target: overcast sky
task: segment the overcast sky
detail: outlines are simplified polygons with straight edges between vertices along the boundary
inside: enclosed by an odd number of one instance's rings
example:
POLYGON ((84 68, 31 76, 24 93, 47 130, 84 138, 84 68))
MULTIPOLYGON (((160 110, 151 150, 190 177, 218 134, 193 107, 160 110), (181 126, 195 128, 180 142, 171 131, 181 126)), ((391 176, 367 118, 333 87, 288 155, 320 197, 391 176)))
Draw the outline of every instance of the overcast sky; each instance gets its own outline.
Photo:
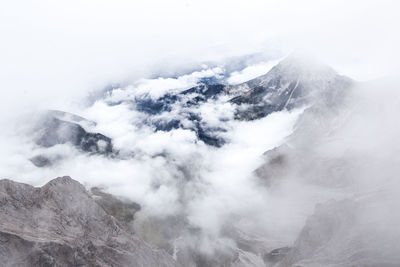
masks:
POLYGON ((31 106, 62 108, 73 99, 81 97, 89 91, 103 86, 108 83, 124 80, 133 80, 150 75, 156 69, 169 68, 190 62, 210 60, 256 52, 278 50, 284 53, 296 50, 306 50, 337 68, 340 72, 361 80, 367 80, 390 74, 398 67, 398 48, 400 44, 397 29, 400 23, 397 12, 399 5, 395 0, 363 1, 271 0, 267 1, 255 0, 148 0, 144 1, 102 0, 37 1, 18 0, 14 1, 2 1, 0 5, 0 78, 3 92, 0 104, 2 112, 26 109, 31 106))

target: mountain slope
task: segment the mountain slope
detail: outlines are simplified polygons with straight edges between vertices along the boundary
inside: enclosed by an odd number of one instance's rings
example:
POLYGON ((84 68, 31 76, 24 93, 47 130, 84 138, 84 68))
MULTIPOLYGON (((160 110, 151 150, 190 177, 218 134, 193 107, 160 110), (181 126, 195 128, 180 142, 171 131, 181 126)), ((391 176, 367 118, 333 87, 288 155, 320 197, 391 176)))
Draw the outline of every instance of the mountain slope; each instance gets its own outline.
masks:
POLYGON ((22 184, 7 180, 0 180, 0 266, 138 266, 176 266, 175 261, 164 252, 154 250, 130 232, 119 222, 104 211, 90 196, 82 185, 68 177, 61 177, 51 181, 42 187, 36 188, 26 184, 22 184))
POLYGON ((246 91, 246 92, 231 99, 230 102, 240 105, 235 118, 249 120, 256 119, 264 117, 273 112, 304 106, 318 101, 326 105, 333 105, 339 101, 353 82, 350 78, 338 74, 330 67, 317 62, 308 60, 294 55, 290 55, 274 67, 266 74, 239 85, 233 87, 228 90, 233 91, 246 91))

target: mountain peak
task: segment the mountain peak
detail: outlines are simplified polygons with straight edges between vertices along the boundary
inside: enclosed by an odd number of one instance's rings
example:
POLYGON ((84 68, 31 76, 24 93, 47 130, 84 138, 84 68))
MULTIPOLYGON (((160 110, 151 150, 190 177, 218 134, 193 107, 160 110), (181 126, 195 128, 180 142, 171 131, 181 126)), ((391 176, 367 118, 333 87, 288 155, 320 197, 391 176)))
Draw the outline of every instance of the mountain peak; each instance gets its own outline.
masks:
POLYGON ((327 105, 332 105, 340 100, 344 94, 346 88, 351 86, 352 80, 344 76, 340 75, 332 68, 311 57, 306 57, 303 55, 297 53, 289 55, 275 66, 266 74, 237 86, 245 93, 231 99, 231 102, 239 105, 244 104, 251 104, 252 106, 248 108, 240 108, 236 116, 240 119, 255 119, 263 117, 273 112, 285 109, 289 109, 315 103, 317 101, 323 102, 327 105))
POLYGON ((274 67, 266 74, 254 79, 254 81, 258 81, 268 79, 274 79, 278 76, 286 80, 300 80, 301 82, 305 82, 319 80, 331 80, 336 78, 339 74, 331 67, 312 57, 306 57, 305 55, 297 53, 293 53, 285 58, 274 67))

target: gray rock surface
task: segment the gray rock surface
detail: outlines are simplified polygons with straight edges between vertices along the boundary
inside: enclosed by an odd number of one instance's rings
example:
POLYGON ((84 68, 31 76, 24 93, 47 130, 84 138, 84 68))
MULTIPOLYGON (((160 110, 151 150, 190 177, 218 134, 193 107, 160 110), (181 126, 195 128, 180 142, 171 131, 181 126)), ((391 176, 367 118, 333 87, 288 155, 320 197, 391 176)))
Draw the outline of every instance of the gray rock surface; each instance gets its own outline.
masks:
POLYGON ((353 82, 350 78, 340 75, 330 67, 313 60, 306 59, 297 55, 291 55, 274 67, 266 74, 241 84, 231 87, 228 91, 244 91, 244 93, 231 99, 230 102, 240 105, 236 117, 243 120, 249 120, 258 119, 266 116, 273 112, 304 106, 318 102, 325 106, 332 106, 339 102, 353 82))
POLYGON ((165 251, 154 249, 137 237, 113 217, 107 214, 91 197, 82 185, 69 177, 59 177, 39 188, 5 179, 0 180, 0 266, 163 266, 167 267, 178 265, 165 251))
POLYGON ((110 154, 112 151, 112 143, 110 138, 102 134, 88 132, 78 123, 60 119, 50 114, 48 114, 38 127, 39 127, 39 136, 36 140, 36 144, 45 147, 51 147, 60 144, 70 143, 72 145, 85 152, 103 154, 110 154))
MULTIPOLYGON (((39 147, 48 148, 63 144, 67 144, 71 145, 80 151, 91 155, 95 154, 114 157, 119 153, 113 148, 112 139, 100 133, 93 132, 89 131, 96 125, 96 123, 74 114, 57 110, 49 110, 39 115, 33 128, 30 132, 33 136, 33 140, 39 147)), ((63 159, 62 155, 42 153, 30 158, 31 163, 38 167, 50 167, 61 161, 63 159)))

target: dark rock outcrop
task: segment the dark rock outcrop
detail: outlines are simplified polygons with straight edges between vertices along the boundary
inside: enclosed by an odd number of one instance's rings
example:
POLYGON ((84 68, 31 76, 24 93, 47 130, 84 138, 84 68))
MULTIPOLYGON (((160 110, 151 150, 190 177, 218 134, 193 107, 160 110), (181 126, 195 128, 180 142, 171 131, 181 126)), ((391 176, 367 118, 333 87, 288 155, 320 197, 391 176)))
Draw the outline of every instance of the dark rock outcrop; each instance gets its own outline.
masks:
POLYGON ((51 147, 60 144, 70 143, 72 145, 85 152, 101 154, 110 154, 112 151, 112 143, 110 138, 102 134, 88 132, 79 124, 74 122, 66 121, 60 119, 50 115, 47 115, 43 122, 40 123, 39 136, 36 140, 36 144, 45 147, 51 147))
POLYGON ((149 96, 137 97, 133 101, 132 105, 135 109, 148 115, 149 117, 144 121, 148 125, 153 126, 155 131, 169 131, 180 128, 190 130, 196 133, 198 139, 209 145, 217 147, 221 146, 226 142, 218 135, 225 130, 221 128, 216 129, 212 127, 207 126, 199 114, 195 112, 195 109, 208 100, 214 100, 225 93, 226 86, 222 84, 205 84, 205 83, 175 94, 173 93, 168 93, 157 99, 153 99, 149 96), (168 113, 168 116, 163 116, 162 113, 168 113))
POLYGON ((157 99, 154 99, 148 96, 139 97, 135 98, 133 103, 136 110, 152 115, 159 114, 163 112, 168 112, 173 109, 172 105, 176 104, 178 101, 180 106, 185 107, 197 106, 209 99, 215 99, 223 93, 225 92, 226 85, 221 84, 201 84, 191 88, 175 94, 173 93, 168 93, 157 99))
POLYGON ((54 163, 49 158, 42 155, 38 155, 31 158, 30 159, 30 160, 35 166, 40 167, 45 167, 50 166, 54 163))
POLYGON ((83 186, 69 177, 60 177, 39 188, 7 180, 0 180, 0 266, 166 266, 176 266, 176 262, 165 252, 153 249, 132 233, 113 217, 107 214, 102 207, 95 202, 83 186))
MULTIPOLYGON (((114 156, 119 153, 113 149, 112 139, 102 134, 88 131, 85 129, 94 127, 96 123, 74 114, 57 110, 49 110, 40 116, 32 130, 34 136, 34 140, 37 145, 41 147, 48 148, 61 144, 70 144, 80 151, 85 153, 102 155, 107 156, 114 156)), ((50 154, 52 155, 43 154, 39 154, 29 159, 36 167, 48 167, 53 165, 62 159, 62 155, 50 154)))

